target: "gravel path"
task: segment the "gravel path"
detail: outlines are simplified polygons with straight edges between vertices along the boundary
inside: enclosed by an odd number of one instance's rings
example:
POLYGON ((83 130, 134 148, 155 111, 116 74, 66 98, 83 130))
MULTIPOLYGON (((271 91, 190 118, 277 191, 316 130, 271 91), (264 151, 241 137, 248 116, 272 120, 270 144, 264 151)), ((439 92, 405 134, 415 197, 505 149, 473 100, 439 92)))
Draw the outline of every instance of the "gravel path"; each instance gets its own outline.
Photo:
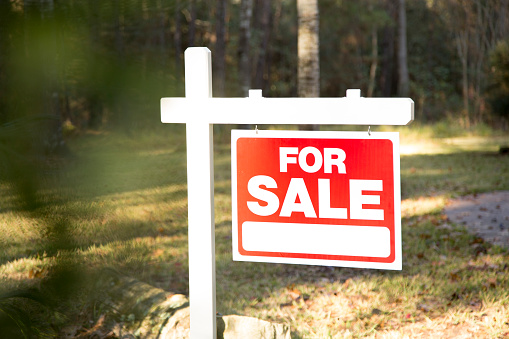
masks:
POLYGON ((464 225, 469 231, 481 237, 485 240, 499 246, 509 248, 509 191, 501 191, 499 192, 487 193, 471 195, 452 200, 448 204, 444 210, 449 220, 455 223, 464 225))

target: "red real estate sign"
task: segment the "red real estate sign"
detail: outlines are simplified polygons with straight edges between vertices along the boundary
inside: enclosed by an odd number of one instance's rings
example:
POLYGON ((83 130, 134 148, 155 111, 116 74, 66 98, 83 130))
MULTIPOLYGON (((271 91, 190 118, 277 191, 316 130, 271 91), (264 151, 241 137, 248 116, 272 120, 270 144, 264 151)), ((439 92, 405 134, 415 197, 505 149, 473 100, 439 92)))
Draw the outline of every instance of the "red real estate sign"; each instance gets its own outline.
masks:
POLYGON ((401 215, 399 137, 398 133, 280 131, 245 131, 233 130, 232 135, 232 209, 233 259, 239 261, 251 261, 400 270, 402 265, 401 250, 401 215))

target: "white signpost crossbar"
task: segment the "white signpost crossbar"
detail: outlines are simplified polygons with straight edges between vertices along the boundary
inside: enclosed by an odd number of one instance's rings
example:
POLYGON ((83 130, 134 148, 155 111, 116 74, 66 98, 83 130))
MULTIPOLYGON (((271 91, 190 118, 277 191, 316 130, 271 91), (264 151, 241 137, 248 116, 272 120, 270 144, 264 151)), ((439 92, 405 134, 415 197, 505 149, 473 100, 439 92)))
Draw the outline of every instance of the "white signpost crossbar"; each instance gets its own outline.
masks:
POLYGON ((352 97, 349 93, 345 98, 294 98, 213 98, 194 100, 187 98, 165 98, 161 99, 162 123, 188 123, 197 121, 218 124, 300 124, 339 125, 407 125, 413 121, 413 101, 408 98, 366 98, 352 97))
POLYGON ((360 98, 360 90, 347 90, 347 98, 263 98, 253 95, 248 98, 212 98, 211 52, 206 48, 194 47, 186 49, 185 58, 186 98, 161 98, 161 119, 163 123, 186 123, 187 155, 189 260, 190 332, 191 339, 216 338, 215 244, 213 159, 212 124, 302 124, 339 125, 407 125, 413 121, 414 111, 413 101, 408 98, 360 98))

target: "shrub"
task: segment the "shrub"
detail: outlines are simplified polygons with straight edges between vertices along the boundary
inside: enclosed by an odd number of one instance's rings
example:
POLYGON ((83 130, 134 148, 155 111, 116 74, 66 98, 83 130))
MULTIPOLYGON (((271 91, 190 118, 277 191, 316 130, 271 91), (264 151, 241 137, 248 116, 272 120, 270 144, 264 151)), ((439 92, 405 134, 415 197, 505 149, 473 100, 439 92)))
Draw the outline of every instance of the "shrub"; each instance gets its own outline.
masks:
POLYGON ((487 94, 487 99, 493 113, 504 118, 509 118, 509 39, 498 43, 491 53, 490 56, 490 69, 489 76, 490 76, 487 94))

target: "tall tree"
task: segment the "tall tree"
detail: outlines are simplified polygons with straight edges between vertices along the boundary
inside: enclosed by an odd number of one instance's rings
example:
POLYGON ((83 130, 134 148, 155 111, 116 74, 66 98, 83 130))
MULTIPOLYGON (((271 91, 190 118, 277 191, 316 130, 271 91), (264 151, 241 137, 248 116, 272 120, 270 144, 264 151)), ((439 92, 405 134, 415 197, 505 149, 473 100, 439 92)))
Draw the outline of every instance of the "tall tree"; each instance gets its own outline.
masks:
MULTIPOLYGON (((389 23, 384 26, 382 33, 382 39, 380 48, 382 52, 380 63, 381 73, 379 78, 381 95, 385 97, 389 97, 394 95, 395 84, 397 83, 394 76, 395 70, 395 43, 396 37, 395 26, 389 23)), ((392 0, 384 0, 384 6, 389 17, 394 21, 396 18, 396 7, 392 0)))
POLYGON ((258 25, 261 35, 259 42, 259 47, 257 50, 257 55, 255 67, 255 78, 254 83, 255 87, 260 89, 264 89, 265 68, 266 64, 269 46, 270 32, 271 6, 271 0, 260 0, 259 3, 260 8, 259 11, 259 21, 258 25))
MULTIPOLYGON (((368 88, 367 93, 367 97, 372 97, 375 90, 376 76, 378 65, 378 32, 377 25, 373 24, 371 30, 371 62, 369 74, 368 88)), ((373 2, 369 0, 368 7, 368 11, 373 12, 374 11, 373 2)))
MULTIPOLYGON (((240 8, 239 43, 238 49, 239 63, 239 79, 243 97, 247 97, 249 93, 249 89, 251 88, 251 63, 250 52, 251 30, 251 20, 253 9, 253 0, 241 0, 240 8)), ((237 127, 243 129, 249 129, 250 125, 246 124, 242 124, 237 127)))
POLYGON ((407 47, 407 36, 406 32, 407 30, 406 13, 405 4, 405 0, 399 0, 398 5, 398 95, 402 97, 407 97, 409 93, 409 77, 408 70, 407 47))
POLYGON ((224 97, 225 93, 225 60, 226 38, 225 30, 226 22, 226 10, 227 0, 217 0, 216 15, 216 39, 214 51, 214 79, 215 89, 216 96, 220 97, 224 97))
MULTIPOLYGON (((299 97, 319 97, 320 93, 320 76, 319 53, 319 13, 317 0, 297 0, 298 24, 298 93, 299 97)), ((302 126, 303 129, 316 129, 316 126, 310 125, 302 126)))
POLYGON ((251 20, 253 9, 253 0, 241 0, 240 8, 239 43, 238 51, 239 57, 239 72, 240 84, 242 91, 242 95, 247 98, 248 92, 251 86, 251 67, 250 52, 251 30, 251 20))
POLYGON ((190 47, 194 47, 195 45, 196 24, 196 16, 197 14, 195 0, 189 0, 189 11, 190 15, 189 16, 188 37, 188 46, 190 47))
POLYGON ((182 46, 181 11, 180 4, 180 0, 175 0, 175 30, 174 34, 175 50, 175 70, 178 78, 180 78, 182 65, 181 64, 182 46))

